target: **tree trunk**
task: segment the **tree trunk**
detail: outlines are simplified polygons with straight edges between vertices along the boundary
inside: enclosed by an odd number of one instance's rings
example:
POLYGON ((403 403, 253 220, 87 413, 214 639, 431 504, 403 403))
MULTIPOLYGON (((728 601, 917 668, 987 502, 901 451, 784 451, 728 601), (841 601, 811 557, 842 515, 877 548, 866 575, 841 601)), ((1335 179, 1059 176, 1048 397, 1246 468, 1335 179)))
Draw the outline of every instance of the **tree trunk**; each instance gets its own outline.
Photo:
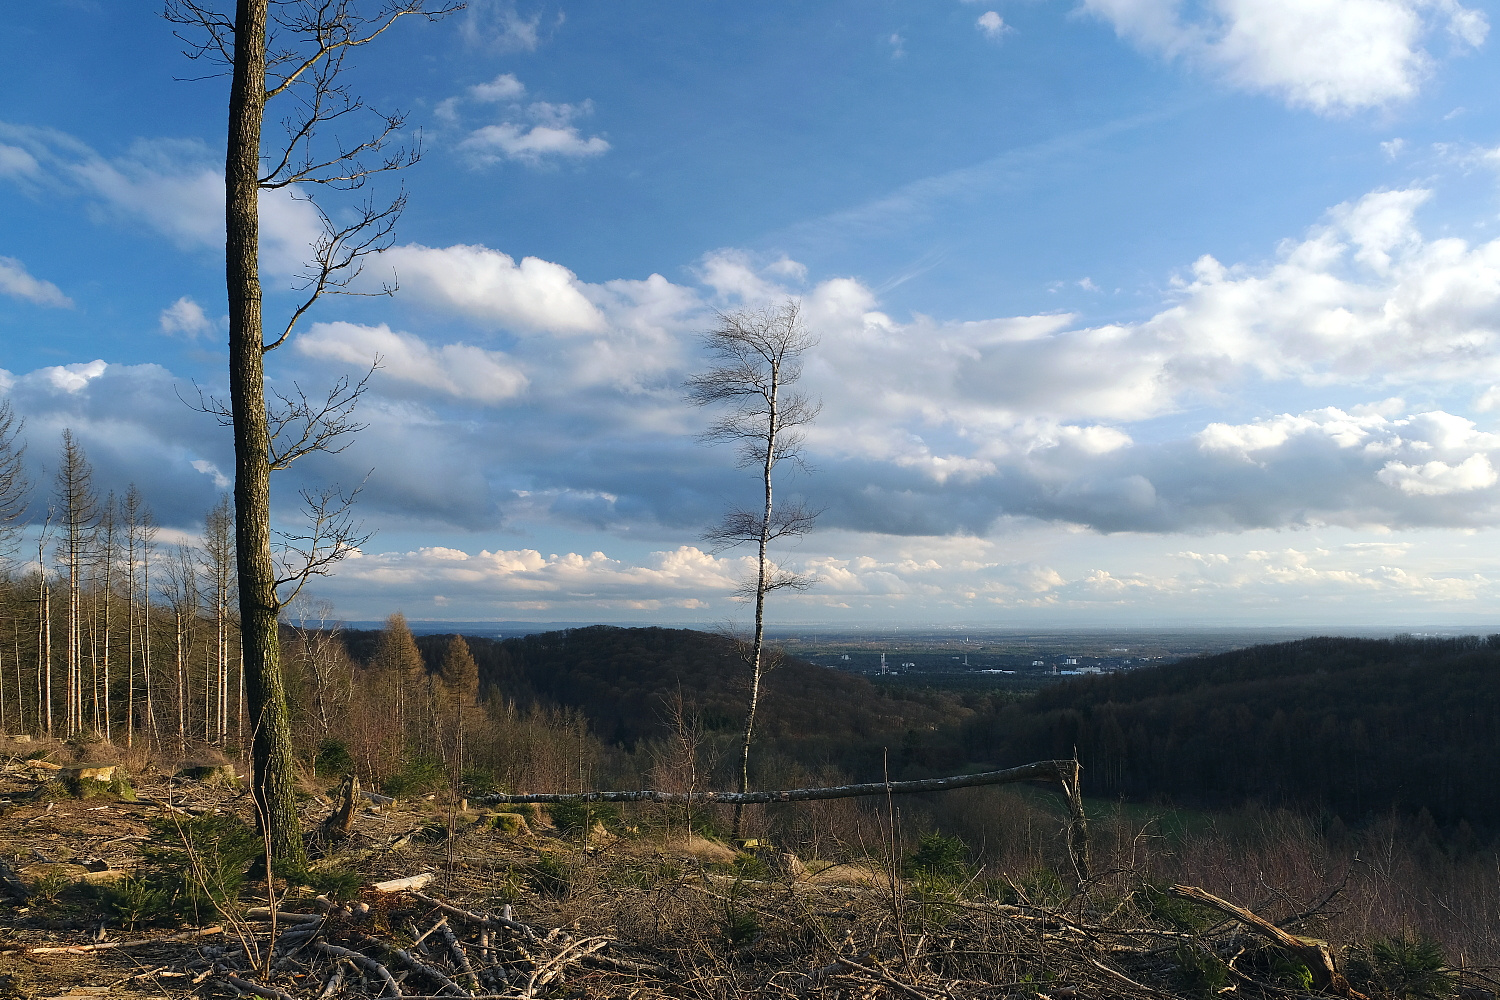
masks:
POLYGON ((238 577, 247 692, 252 726, 252 786, 262 827, 268 833, 273 857, 295 868, 305 867, 306 859, 293 792, 294 761, 279 650, 278 612, 269 518, 270 443, 264 394, 264 343, 258 263, 258 206, 261 134, 265 101, 267 0, 238 0, 226 162, 226 275, 230 323, 230 390, 236 453, 235 498, 238 577))
MULTIPOLYGON (((770 393, 767 399, 768 407, 767 428, 762 468, 764 500, 759 538, 753 638, 751 690, 742 745, 740 793, 749 792, 748 766, 764 666, 764 605, 768 590, 767 555, 773 512, 773 472, 776 462, 776 440, 778 432, 777 409, 777 391, 779 387, 779 368, 773 363, 771 371, 770 393)), ((735 807, 732 828, 732 840, 741 839, 744 802, 738 802, 735 807)))

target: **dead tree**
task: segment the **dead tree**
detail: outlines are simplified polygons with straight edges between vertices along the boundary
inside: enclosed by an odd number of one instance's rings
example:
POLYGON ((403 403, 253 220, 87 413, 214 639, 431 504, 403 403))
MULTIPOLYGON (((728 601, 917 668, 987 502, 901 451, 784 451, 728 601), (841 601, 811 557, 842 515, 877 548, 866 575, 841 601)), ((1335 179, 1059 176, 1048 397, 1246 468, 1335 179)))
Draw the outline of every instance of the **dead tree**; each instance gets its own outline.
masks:
POLYGON ((226 277, 230 325, 229 403, 208 406, 233 428, 236 458, 234 491, 242 650, 252 733, 252 790, 274 854, 296 866, 305 860, 293 790, 294 764, 278 633, 279 612, 310 576, 324 573, 363 538, 348 516, 354 498, 337 492, 304 495, 315 525, 306 537, 285 539, 287 559, 276 559, 270 504, 270 473, 311 452, 339 452, 357 427, 351 414, 367 382, 343 380, 316 402, 299 391, 267 398, 264 355, 285 343, 302 317, 326 294, 349 292, 367 257, 387 249, 405 194, 382 206, 369 200, 339 223, 314 201, 325 227, 303 276, 300 299, 278 331, 268 337, 263 324, 259 252, 259 198, 262 191, 298 187, 302 190, 355 190, 374 174, 401 169, 417 160, 418 148, 390 146, 406 119, 399 113, 376 114, 377 124, 363 141, 345 142, 333 133, 368 110, 340 78, 347 58, 408 14, 434 19, 459 7, 441 0, 390 0, 368 15, 355 0, 238 0, 232 17, 211 0, 168 0, 166 17, 186 31, 187 56, 226 67, 230 76, 226 162, 226 277), (279 141, 262 142, 267 103, 280 99, 289 109, 279 141))
POLYGON ((186 752, 190 695, 187 665, 192 643, 193 627, 196 622, 199 603, 198 576, 198 562, 189 546, 179 543, 168 555, 164 565, 165 579, 159 586, 159 592, 172 609, 174 620, 175 655, 176 723, 178 753, 186 752))
POLYGON ((25 422, 16 417, 10 399, 0 400, 0 557, 8 557, 13 551, 16 540, 23 525, 22 519, 26 511, 30 488, 24 465, 25 446, 20 436, 25 422))
POLYGON ((70 737, 82 730, 84 721, 82 667, 82 570, 90 554, 93 532, 100 514, 99 501, 92 484, 93 472, 81 446, 69 429, 62 433, 62 451, 55 479, 55 498, 62 518, 59 554, 67 577, 68 591, 66 625, 65 734, 70 737))
MULTIPOLYGON (((779 306, 719 315, 718 325, 704 336, 706 349, 717 364, 686 381, 689 401, 701 406, 728 404, 728 409, 700 436, 705 443, 735 443, 740 466, 758 469, 762 496, 754 508, 733 508, 704 536, 718 551, 748 543, 758 547, 754 576, 743 584, 740 595, 753 602, 753 633, 743 655, 750 670, 750 688, 740 756, 740 792, 748 792, 750 754, 764 675, 776 664, 764 646, 764 611, 767 594, 780 589, 805 590, 812 581, 772 563, 768 549, 775 540, 805 535, 818 513, 797 502, 775 501, 774 474, 781 462, 802 465, 803 428, 815 418, 822 406, 793 389, 801 374, 803 357, 817 342, 801 322, 799 302, 792 300, 779 306)), ((743 804, 738 803, 734 814, 733 837, 741 836, 743 804)))

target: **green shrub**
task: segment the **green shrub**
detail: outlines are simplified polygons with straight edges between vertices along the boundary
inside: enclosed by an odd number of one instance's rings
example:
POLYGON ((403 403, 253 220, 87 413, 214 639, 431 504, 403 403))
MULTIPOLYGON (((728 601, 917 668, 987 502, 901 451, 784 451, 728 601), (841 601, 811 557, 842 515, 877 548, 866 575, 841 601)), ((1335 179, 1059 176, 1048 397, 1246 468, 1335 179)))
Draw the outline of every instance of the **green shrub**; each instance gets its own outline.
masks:
POLYGON ((430 792, 442 787, 447 783, 447 774, 444 764, 440 759, 428 757, 416 757, 406 763, 402 769, 386 779, 383 788, 385 794, 398 797, 430 792))
POLYGON ((1000 902, 1013 905, 1057 905, 1065 901, 1069 894, 1066 883, 1056 871, 1049 867, 1038 867, 1029 870, 1016 877, 1005 880, 996 885, 1000 902))
POLYGON ((1452 994, 1453 986, 1445 971, 1446 962, 1441 946, 1427 937, 1403 934, 1351 949, 1347 964, 1346 976, 1356 988, 1368 994, 1405 1000, 1437 1000, 1452 994))
POLYGON ((572 888, 573 873, 564 863, 549 855, 543 855, 521 869, 523 876, 536 892, 551 898, 562 898, 568 895, 572 888))
POLYGON ((225 815, 206 815, 180 820, 169 818, 152 821, 156 836, 140 848, 145 864, 137 878, 141 884, 126 890, 135 895, 123 904, 142 921, 175 917, 200 922, 214 914, 225 912, 238 901, 251 865, 264 859, 264 843, 254 830, 236 817, 225 815), (150 912, 140 910, 149 901, 155 909, 150 912))
POLYGON ((344 775, 355 771, 353 758, 345 741, 332 737, 326 737, 320 742, 314 760, 314 771, 317 776, 324 777, 344 775))
POLYGON ((936 831, 921 838, 917 850, 908 856, 905 866, 907 875, 920 881, 950 886, 967 882, 974 874, 968 862, 970 853, 968 845, 959 837, 946 837, 936 831))
POLYGON ((104 888, 106 906, 126 929, 134 930, 139 927, 155 923, 176 915, 171 891, 152 879, 132 874, 104 888))
POLYGON ((758 915, 754 911, 742 909, 731 905, 726 905, 724 913, 719 925, 720 932, 727 945, 736 948, 749 944, 759 935, 761 927, 758 915))
POLYGON ((1229 984, 1230 976, 1228 967, 1215 953, 1200 945, 1183 944, 1178 946, 1174 952, 1180 984, 1187 993, 1207 998, 1215 997, 1221 988, 1229 984))
POLYGON ((302 881, 317 893, 325 895, 332 901, 340 903, 357 898, 364 883, 363 877, 359 872, 343 867, 330 867, 324 869, 307 871, 302 881))
POLYGON ((617 830, 621 827, 618 809, 613 803, 583 802, 552 803, 548 808, 552 821, 561 832, 578 832, 592 829, 595 822, 603 824, 606 829, 617 830))

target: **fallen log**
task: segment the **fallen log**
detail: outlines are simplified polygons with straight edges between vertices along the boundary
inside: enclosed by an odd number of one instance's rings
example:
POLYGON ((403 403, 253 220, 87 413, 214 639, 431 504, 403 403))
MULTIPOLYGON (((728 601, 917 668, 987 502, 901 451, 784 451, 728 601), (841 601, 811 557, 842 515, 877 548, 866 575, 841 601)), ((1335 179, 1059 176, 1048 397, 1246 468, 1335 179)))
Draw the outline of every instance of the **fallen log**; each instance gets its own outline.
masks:
POLYGON ((1314 986, 1326 989, 1350 1000, 1369 1000, 1366 996, 1353 988, 1334 965, 1332 953, 1327 943, 1321 940, 1294 935, 1248 910, 1214 895, 1196 886, 1172 885, 1169 892, 1177 896, 1209 907, 1244 924, 1253 931, 1294 955, 1310 970, 1314 986))
POLYGON ((99 943, 84 945, 56 946, 43 946, 26 949, 28 954, 84 954, 107 950, 136 947, 191 940, 195 938, 224 933, 224 927, 216 925, 169 936, 99 943))
POLYGON ((1060 785, 1069 810, 1068 838, 1070 853, 1080 878, 1086 878, 1089 870, 1087 822, 1083 807, 1079 782, 1081 767, 1078 760, 1042 761, 1007 769, 954 776, 893 782, 889 781, 769 791, 741 792, 702 791, 681 793, 650 790, 559 793, 487 794, 471 800, 488 804, 547 804, 609 802, 641 802, 671 804, 725 804, 734 805, 802 802, 886 794, 890 795, 945 791, 954 789, 1030 781, 1052 781, 1060 785))

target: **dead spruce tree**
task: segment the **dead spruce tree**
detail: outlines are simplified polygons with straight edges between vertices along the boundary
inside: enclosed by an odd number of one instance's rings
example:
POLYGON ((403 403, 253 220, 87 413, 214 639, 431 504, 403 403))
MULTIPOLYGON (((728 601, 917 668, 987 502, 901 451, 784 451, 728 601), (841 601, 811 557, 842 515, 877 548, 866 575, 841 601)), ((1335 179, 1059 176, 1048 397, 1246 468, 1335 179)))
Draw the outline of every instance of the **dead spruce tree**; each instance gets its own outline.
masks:
POLYGON ((436 19, 459 7, 441 0, 395 0, 363 6, 353 0, 237 0, 232 15, 215 0, 168 0, 165 13, 189 47, 186 55, 225 67, 230 77, 226 158, 226 278, 229 318, 229 404, 208 400, 205 406, 233 428, 236 460, 234 488, 238 578, 245 679, 252 731, 252 790, 274 855, 295 868, 306 862, 293 792, 294 764, 278 634, 278 614, 312 575, 322 574, 363 540, 349 515, 354 496, 335 489, 303 493, 311 525, 304 533, 285 536, 281 559, 273 545, 269 474, 312 452, 340 452, 359 428, 351 415, 368 381, 342 379, 323 397, 272 392, 269 406, 263 356, 287 342, 299 320, 325 295, 350 292, 366 258, 387 248, 405 200, 404 193, 384 205, 368 200, 348 214, 323 209, 311 191, 355 191, 374 174, 402 169, 417 160, 418 148, 391 145, 405 122, 401 113, 375 113, 375 128, 359 141, 345 141, 337 132, 370 111, 351 93, 343 75, 348 57, 408 15, 436 19), (259 251, 259 202, 262 192, 294 188, 316 209, 323 223, 296 302, 284 324, 268 338, 263 325, 259 251), (281 137, 262 142, 266 108, 273 101, 285 106, 281 137))
MULTIPOLYGON (((764 676, 775 664, 776 657, 764 647, 764 613, 766 596, 777 589, 805 590, 812 581, 773 562, 768 547, 777 540, 805 535, 818 514, 799 501, 776 501, 774 493, 775 471, 784 461, 802 466, 803 428, 816 417, 822 406, 793 389, 801 374, 803 356, 817 343, 801 321, 799 302, 792 300, 779 305, 718 315, 718 325, 704 336, 705 348, 716 364, 685 382, 689 400, 698 406, 728 406, 700 437, 704 442, 736 444, 740 466, 755 468, 760 474, 761 498, 755 507, 731 508, 705 537, 718 551, 750 543, 757 547, 755 572, 741 587, 741 596, 753 603, 753 634, 742 650, 750 671, 748 704, 740 755, 739 792, 749 792, 749 761, 764 676)), ((743 804, 736 804, 732 836, 741 837, 743 804)))

